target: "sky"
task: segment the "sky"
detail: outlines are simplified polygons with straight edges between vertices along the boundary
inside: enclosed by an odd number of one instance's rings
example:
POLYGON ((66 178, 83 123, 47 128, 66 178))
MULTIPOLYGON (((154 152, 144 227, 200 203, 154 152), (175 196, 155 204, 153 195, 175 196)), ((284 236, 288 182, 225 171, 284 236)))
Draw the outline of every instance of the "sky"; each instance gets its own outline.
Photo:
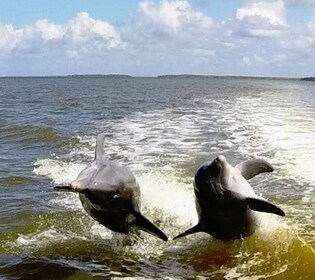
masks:
POLYGON ((134 76, 154 76, 166 74, 229 75, 244 76, 289 77, 315 76, 315 0, 140 0, 26 0, 0 1, 0 76, 40 76, 80 74, 126 74, 134 76))

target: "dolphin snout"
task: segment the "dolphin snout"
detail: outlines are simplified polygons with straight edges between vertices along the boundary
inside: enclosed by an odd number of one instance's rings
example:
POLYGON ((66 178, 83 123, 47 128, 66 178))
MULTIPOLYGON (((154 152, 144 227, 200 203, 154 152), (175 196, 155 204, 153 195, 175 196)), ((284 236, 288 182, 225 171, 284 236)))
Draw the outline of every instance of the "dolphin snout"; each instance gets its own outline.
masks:
POLYGON ((227 161, 225 156, 221 155, 220 155, 216 158, 215 162, 216 160, 218 163, 222 163, 221 164, 226 162, 227 161))
POLYGON ((64 185, 54 186, 54 190, 61 191, 78 192, 82 192, 85 190, 82 187, 82 186, 75 182, 73 182, 68 185, 64 185))
POLYGON ((218 168, 222 167, 225 163, 226 162, 226 158, 222 155, 218 155, 220 156, 216 157, 210 165, 210 166, 218 168))

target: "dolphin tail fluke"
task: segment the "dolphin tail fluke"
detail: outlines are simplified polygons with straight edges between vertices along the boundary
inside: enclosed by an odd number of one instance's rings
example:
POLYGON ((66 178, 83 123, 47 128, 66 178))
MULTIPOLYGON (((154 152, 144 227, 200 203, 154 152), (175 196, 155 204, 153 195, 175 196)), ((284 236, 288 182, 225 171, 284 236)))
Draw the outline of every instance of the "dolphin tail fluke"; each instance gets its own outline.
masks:
POLYGON ((165 241, 169 240, 168 239, 168 238, 161 230, 145 217, 140 213, 136 211, 132 211, 132 213, 135 217, 136 219, 134 223, 142 230, 147 232, 165 241))
POLYGON ((182 233, 173 238, 173 240, 189 235, 195 233, 204 231, 203 230, 203 225, 200 221, 198 224, 182 233))
POLYGON ((261 212, 272 213, 281 216, 285 216, 285 215, 284 211, 277 206, 267 201, 262 199, 252 198, 246 198, 246 202, 248 203, 250 209, 261 212))

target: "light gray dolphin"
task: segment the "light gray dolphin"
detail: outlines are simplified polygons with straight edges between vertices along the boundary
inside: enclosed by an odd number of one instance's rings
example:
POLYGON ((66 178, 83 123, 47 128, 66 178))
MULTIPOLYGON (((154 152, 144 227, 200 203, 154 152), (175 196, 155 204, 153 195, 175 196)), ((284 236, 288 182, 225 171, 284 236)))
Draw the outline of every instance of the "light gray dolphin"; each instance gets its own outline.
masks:
POLYGON ((140 188, 134 175, 125 167, 116 162, 107 160, 104 155, 104 148, 105 134, 99 134, 97 137, 95 152, 95 159, 91 164, 81 171, 76 180, 72 181, 69 186, 55 186, 54 189, 59 190, 65 190, 74 192, 78 192, 83 207, 90 216, 101 224, 113 231, 128 234, 132 229, 137 228, 148 232, 165 241, 169 238, 156 226, 141 214, 140 209, 140 188))
POLYGON ((241 238, 253 234, 259 223, 257 215, 254 211, 265 212, 285 216, 285 213, 278 207, 268 202, 264 199, 256 195, 253 189, 247 181, 257 175, 264 172, 273 172, 273 167, 267 162, 260 159, 253 159, 242 162, 234 167, 229 164, 224 156, 220 155, 213 161, 206 162, 199 167, 195 174, 194 181, 194 187, 196 207, 198 214, 199 220, 198 224, 179 235, 174 238, 175 239, 197 232, 204 232, 209 234, 218 239, 225 240, 229 240, 241 238))

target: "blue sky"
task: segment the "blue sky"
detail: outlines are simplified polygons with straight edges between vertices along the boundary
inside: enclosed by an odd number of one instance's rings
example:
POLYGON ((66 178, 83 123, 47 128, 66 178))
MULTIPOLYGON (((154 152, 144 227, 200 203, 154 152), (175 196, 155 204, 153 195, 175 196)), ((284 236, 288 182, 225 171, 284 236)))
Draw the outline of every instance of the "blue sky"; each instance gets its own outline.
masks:
POLYGON ((153 76, 163 74, 178 74, 182 73, 220 75, 280 76, 285 77, 315 76, 315 0, 150 0, 130 0, 126 1, 118 0, 47 0, 37 1, 12 0, 0 2, 0 76, 64 75, 71 74, 101 74, 118 73, 139 76, 153 76))

